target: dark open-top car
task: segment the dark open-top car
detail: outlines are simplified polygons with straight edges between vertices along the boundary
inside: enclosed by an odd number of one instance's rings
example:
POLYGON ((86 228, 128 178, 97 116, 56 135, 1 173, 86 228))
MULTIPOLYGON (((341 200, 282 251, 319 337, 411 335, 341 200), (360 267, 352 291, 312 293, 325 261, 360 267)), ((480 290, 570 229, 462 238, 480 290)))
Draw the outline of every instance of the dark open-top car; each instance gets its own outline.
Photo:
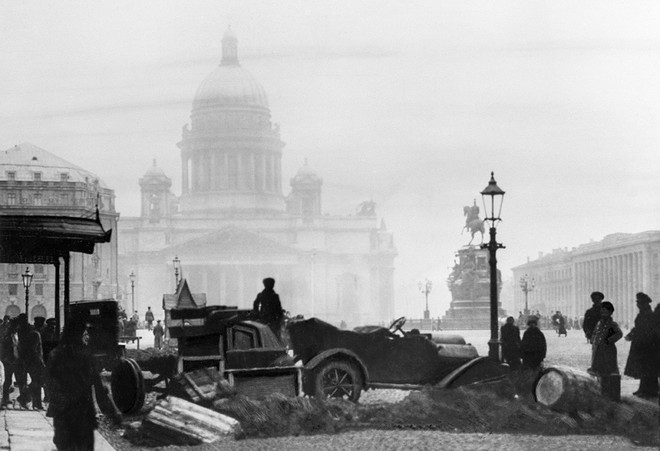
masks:
POLYGON ((475 348, 458 335, 431 338, 430 334, 423 334, 404 331, 405 318, 398 318, 389 328, 374 326, 364 327, 351 331, 339 329, 316 318, 290 321, 287 328, 295 359, 301 361, 304 366, 303 390, 310 395, 324 397, 338 397, 358 401, 362 390, 378 388, 404 388, 411 389, 430 384, 448 387, 499 376, 504 372, 499 365, 490 365, 483 357, 479 357, 475 348))

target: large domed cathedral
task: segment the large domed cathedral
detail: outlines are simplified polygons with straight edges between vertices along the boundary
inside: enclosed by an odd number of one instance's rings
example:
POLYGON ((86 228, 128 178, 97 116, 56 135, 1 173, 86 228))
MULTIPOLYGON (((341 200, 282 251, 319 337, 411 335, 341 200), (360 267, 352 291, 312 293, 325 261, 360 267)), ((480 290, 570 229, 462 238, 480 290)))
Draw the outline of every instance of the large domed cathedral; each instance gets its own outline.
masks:
POLYGON ((392 235, 376 214, 373 202, 360 202, 355 212, 341 217, 322 213, 322 178, 305 163, 290 180, 290 193, 283 196, 281 165, 283 144, 277 126, 273 124, 265 90, 239 63, 237 37, 230 29, 222 39, 222 63, 203 80, 194 97, 189 125, 184 126, 180 143, 182 167, 182 194, 178 197, 171 193, 171 179, 154 163, 140 180, 142 205, 140 217, 122 218, 119 223, 120 265, 128 292, 132 289, 127 274, 135 273, 134 291, 136 308, 141 314, 150 306, 154 309, 160 306, 164 294, 175 290, 174 258, 181 260, 181 272, 193 292, 206 293, 207 305, 222 304, 250 308, 264 277, 274 277, 284 308, 294 315, 316 316, 330 322, 357 325, 391 320, 393 313, 393 262, 396 255, 392 235))

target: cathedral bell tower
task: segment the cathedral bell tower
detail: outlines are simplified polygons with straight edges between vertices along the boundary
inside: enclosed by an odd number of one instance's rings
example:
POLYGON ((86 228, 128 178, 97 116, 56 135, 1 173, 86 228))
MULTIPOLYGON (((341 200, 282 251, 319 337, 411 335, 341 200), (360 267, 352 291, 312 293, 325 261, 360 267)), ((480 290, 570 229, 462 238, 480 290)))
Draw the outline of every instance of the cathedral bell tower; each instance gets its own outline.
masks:
POLYGON ((311 221, 313 217, 321 215, 321 189, 323 181, 309 166, 306 158, 304 164, 290 181, 292 189, 290 194, 287 199, 287 212, 294 215, 302 216, 304 221, 311 221))
POLYGON ((141 189, 141 216, 155 223, 159 222, 162 217, 168 216, 172 213, 170 199, 171 195, 170 190, 172 183, 171 179, 156 165, 156 161, 154 158, 152 166, 139 181, 141 189))

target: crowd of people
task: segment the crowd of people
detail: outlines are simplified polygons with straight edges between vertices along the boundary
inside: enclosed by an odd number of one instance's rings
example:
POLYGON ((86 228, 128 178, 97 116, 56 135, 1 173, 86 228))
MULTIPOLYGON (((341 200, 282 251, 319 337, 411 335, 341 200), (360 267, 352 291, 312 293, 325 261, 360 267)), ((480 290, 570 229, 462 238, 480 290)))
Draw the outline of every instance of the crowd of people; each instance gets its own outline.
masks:
POLYGON ((27 315, 21 314, 12 319, 6 315, 0 325, 0 358, 5 370, 5 377, 3 388, 2 407, 6 407, 9 401, 9 395, 13 388, 14 382, 19 391, 19 395, 16 399, 21 408, 39 410, 43 410, 42 389, 45 389, 45 397, 49 394, 45 381, 45 369, 49 354, 59 341, 54 317, 47 319, 40 317, 35 318, 34 324, 29 324, 27 315))
MULTIPOLYGON (((624 375, 640 380, 639 388, 633 395, 650 400, 658 397, 660 370, 660 302, 652 309, 653 300, 646 294, 640 291, 636 296, 636 304, 639 311, 634 322, 634 326, 624 339, 631 342, 630 350, 625 366, 624 375)), ((587 371, 603 380, 613 376, 620 377, 616 344, 625 335, 613 317, 615 309, 613 302, 605 301, 605 295, 601 292, 596 291, 591 293, 592 307, 585 312, 581 326, 586 339, 592 348, 591 364, 587 371)), ((523 369, 535 371, 539 370, 547 352, 545 336, 539 328, 539 318, 535 315, 530 315, 525 318, 527 327, 521 340, 520 329, 513 317, 508 317, 501 329, 502 351, 503 360, 508 363, 512 370, 523 369)), ((565 324, 558 310, 550 319, 559 336, 566 333, 565 324)))
POLYGON ((528 316, 536 316, 539 327, 544 330, 553 329, 558 335, 562 335, 566 336, 568 330, 581 330, 584 318, 578 317, 571 317, 564 314, 559 310, 551 312, 546 315, 541 314, 540 311, 536 310, 531 312, 527 315, 522 312, 519 312, 518 318, 514 320, 516 325, 521 328, 526 326, 528 316))

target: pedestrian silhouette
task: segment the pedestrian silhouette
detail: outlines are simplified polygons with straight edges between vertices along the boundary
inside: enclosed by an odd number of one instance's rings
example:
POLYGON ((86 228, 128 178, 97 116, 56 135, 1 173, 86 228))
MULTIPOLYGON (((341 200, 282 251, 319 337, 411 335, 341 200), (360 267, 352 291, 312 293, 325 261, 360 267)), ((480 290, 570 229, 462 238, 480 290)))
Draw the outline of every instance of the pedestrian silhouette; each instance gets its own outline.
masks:
POLYGON ((521 364, 520 357, 520 350, 521 344, 520 331, 519 327, 515 325, 515 321, 513 317, 509 316, 500 331, 502 342, 502 352, 503 360, 510 365, 511 370, 515 370, 519 369, 521 364))
POLYGON ((284 314, 279 296, 274 290, 275 281, 272 277, 263 279, 264 290, 258 294, 253 304, 253 310, 259 321, 269 326, 276 336, 280 339, 281 333, 281 328, 284 314))
POLYGON ((619 326, 612 318, 614 307, 612 303, 606 301, 601 303, 601 317, 594 330, 592 337, 592 359, 591 368, 593 372, 600 376, 607 376, 611 374, 618 374, 619 370, 617 360, 617 351, 615 343, 622 338, 623 334, 619 326))
POLYGON ((547 346, 544 334, 538 327, 538 318, 534 316, 530 316, 527 323, 528 327, 523 335, 521 342, 522 365, 527 369, 534 370, 538 370, 546 355, 547 350, 547 346))

